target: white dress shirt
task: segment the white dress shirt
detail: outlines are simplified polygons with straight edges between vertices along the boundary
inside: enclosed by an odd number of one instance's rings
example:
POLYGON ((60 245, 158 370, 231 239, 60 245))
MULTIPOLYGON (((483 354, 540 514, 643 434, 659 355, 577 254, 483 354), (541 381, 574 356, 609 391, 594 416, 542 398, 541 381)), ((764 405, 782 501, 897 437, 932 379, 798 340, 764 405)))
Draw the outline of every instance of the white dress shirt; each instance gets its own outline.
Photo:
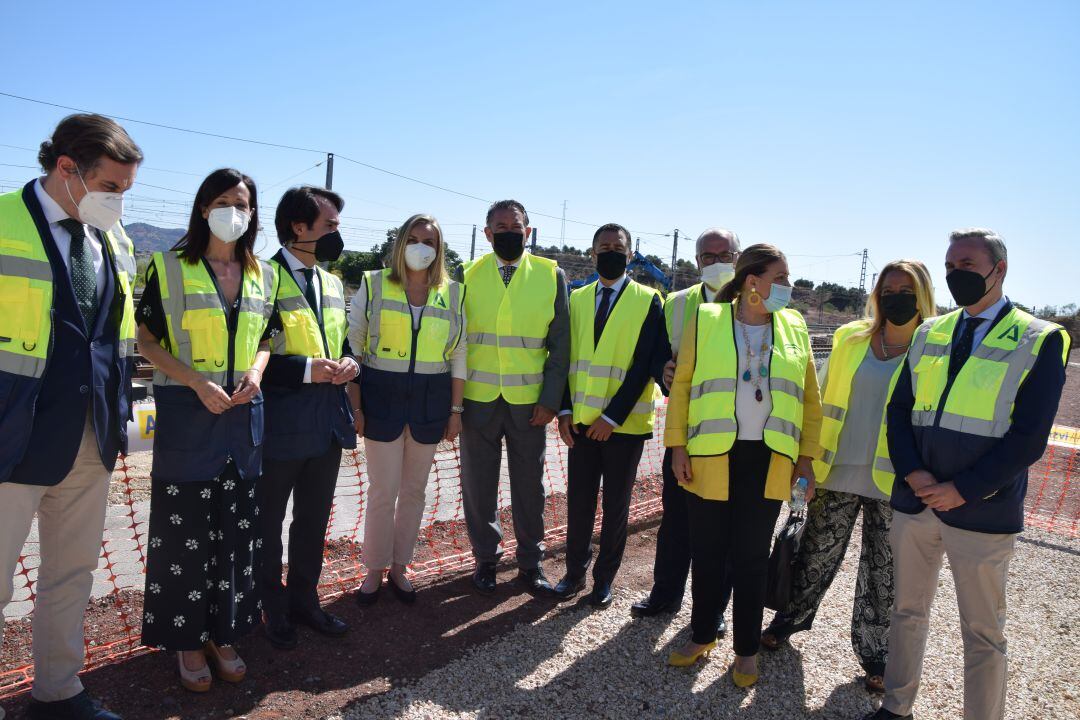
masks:
MULTIPOLYGON (((34 185, 35 193, 49 226, 51 233, 70 275, 71 267, 71 234, 58 223, 63 220, 70 218, 66 211, 46 192, 40 179, 34 185)), ((84 224, 86 240, 91 252, 96 278, 97 301, 100 305, 103 294, 106 278, 105 258, 101 240, 96 229, 84 224)))
MULTIPOLYGON (((613 283, 609 288, 614 291, 610 296, 608 313, 610 314, 615 301, 625 286, 628 280, 628 275, 624 275, 613 283)), ((598 279, 595 292, 594 317, 599 308, 603 296, 602 289, 607 287, 598 279)))
MULTIPOLYGON (((974 317, 985 319, 974 331, 972 349, 977 348, 988 333, 994 320, 1008 301, 1007 297, 1003 295, 1000 299, 974 317)), ((965 321, 971 317, 966 309, 962 311, 961 320, 965 321)), ((962 326, 958 331, 962 333, 962 326)))
MULTIPOLYGON (((283 255, 293 276, 297 283, 302 293, 306 293, 307 283, 303 270, 309 269, 304 263, 293 254, 291 250, 287 248, 283 248, 283 255)), ((320 283, 315 282, 315 295, 317 303, 321 304, 321 290, 320 283)))

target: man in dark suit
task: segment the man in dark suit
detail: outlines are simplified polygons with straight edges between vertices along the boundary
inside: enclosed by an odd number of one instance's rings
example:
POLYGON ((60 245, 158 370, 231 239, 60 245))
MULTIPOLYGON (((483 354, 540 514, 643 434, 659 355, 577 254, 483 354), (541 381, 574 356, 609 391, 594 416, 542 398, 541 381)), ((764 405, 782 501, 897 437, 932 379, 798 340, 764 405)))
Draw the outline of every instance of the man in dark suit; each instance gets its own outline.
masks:
POLYGON ((342 250, 342 240, 337 230, 344 199, 329 190, 306 186, 288 190, 279 202, 274 223, 282 248, 269 263, 279 278, 275 317, 281 323, 271 340, 272 351, 263 382, 266 421, 263 470, 258 493, 263 557, 260 579, 269 642, 279 649, 289 649, 298 644, 294 623, 304 624, 324 635, 338 638, 349 629, 344 620, 320 608, 317 589, 322 567, 324 545, 343 449, 357 447, 345 384, 357 376, 359 368, 348 344, 344 294, 341 281, 315 263, 336 260, 342 250), (290 494, 293 500, 288 552, 289 564, 287 587, 282 586, 282 528, 290 494))
POLYGON ((40 553, 33 624, 35 676, 29 713, 32 718, 117 719, 88 696, 77 675, 84 663, 83 620, 101 547, 110 478, 119 453, 126 450, 134 350, 134 313, 131 295, 136 271, 132 245, 120 225, 124 194, 132 185, 144 155, 116 122, 98 115, 72 115, 60 122, 51 139, 43 143, 38 157, 46 176, 0 198, 0 514, 0 549, 5 564, 0 569, 0 611, 11 600, 15 567, 36 513, 40 553))
POLYGON ((607 224, 595 231, 591 253, 598 270, 598 280, 574 291, 571 297, 571 368, 559 418, 560 434, 569 448, 566 574, 554 590, 558 599, 570 598, 584 588, 586 571, 592 556, 591 543, 598 493, 603 483, 603 514, 599 553, 593 569, 594 584, 589 603, 604 609, 612 603, 612 585, 625 549, 631 493, 645 441, 651 437, 655 418, 653 380, 662 384, 664 367, 671 357, 661 299, 656 291, 634 282, 625 274, 631 246, 630 233, 618 224, 607 224))
POLYGON ((500 471, 505 438, 510 480, 511 504, 520 581, 530 593, 549 595, 552 587, 543 572, 544 494, 542 479, 545 459, 547 427, 554 418, 566 383, 570 343, 565 274, 553 261, 524 252, 532 229, 525 209, 518 201, 506 200, 493 204, 487 213, 485 233, 494 251, 464 265, 455 278, 467 286, 465 309, 467 325, 467 372, 461 430, 462 490, 465 519, 476 562, 473 584, 482 595, 496 591, 495 569, 502 554, 502 529, 498 514, 500 471))
POLYGON ((921 677, 931 606, 945 554, 954 577, 964 652, 964 720, 1001 720, 1005 717, 1007 665, 1005 626, 1008 569, 1018 534, 1022 531, 1029 466, 1043 456, 1064 384, 1070 338, 1061 326, 1034 317, 1012 304, 1001 289, 1008 269, 1005 241, 991 230, 975 228, 952 232, 946 258, 946 280, 958 310, 926 321, 917 329, 887 409, 887 436, 891 465, 896 477, 891 496, 893 515, 890 533, 895 579, 895 596, 891 618, 883 705, 866 720, 910 720, 921 677))

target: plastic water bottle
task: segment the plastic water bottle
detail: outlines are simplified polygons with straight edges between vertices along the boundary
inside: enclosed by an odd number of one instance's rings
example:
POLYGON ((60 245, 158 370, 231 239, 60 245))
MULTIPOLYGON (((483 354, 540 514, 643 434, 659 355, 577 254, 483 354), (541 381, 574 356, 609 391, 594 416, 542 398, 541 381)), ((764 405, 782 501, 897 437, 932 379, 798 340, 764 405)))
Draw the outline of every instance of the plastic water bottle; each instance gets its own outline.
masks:
POLYGON ((804 511, 806 507, 806 493, 808 485, 808 480, 804 477, 799 477, 792 489, 792 497, 790 503, 791 512, 796 513, 800 513, 804 511))

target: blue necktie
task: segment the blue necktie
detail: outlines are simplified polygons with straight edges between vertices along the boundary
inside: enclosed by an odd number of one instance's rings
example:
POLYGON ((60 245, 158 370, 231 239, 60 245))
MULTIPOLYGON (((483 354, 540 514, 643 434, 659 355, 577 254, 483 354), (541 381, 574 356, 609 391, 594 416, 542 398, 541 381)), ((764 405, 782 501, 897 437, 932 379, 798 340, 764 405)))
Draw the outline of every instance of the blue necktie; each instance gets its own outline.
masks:
POLYGON ((975 331, 985 320, 984 318, 972 317, 963 320, 963 327, 959 337, 951 352, 948 374, 950 380, 956 376, 972 352, 975 331))
POLYGON ((614 289, 607 287, 601 287, 601 299, 594 318, 594 345, 598 343, 601 337, 610 311, 611 297, 614 289))

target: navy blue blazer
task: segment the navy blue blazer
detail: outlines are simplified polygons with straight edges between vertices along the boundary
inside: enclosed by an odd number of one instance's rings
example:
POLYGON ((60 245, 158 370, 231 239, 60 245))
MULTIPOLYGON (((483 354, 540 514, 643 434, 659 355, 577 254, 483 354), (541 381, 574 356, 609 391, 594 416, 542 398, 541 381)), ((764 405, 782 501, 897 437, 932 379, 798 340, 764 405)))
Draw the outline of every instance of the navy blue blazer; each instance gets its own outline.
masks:
MULTIPOLYGON (((303 383, 308 358, 306 356, 271 354, 263 377, 262 388, 265 399, 265 422, 264 459, 289 461, 323 456, 329 449, 333 440, 339 447, 351 449, 357 447, 351 407, 344 386, 327 383, 303 383)), ((284 331, 279 315, 276 310, 270 321, 269 332, 273 335, 284 331)), ((289 266, 280 250, 273 258, 287 271, 289 266)), ((347 336, 343 341, 342 356, 353 356, 347 336)), ((321 313, 317 313, 324 342, 325 338, 321 313)), ((291 276, 282 282, 293 282, 291 276)))
POLYGON ((92 418, 98 453, 105 469, 113 470, 119 453, 127 450, 126 426, 131 417, 131 380, 134 360, 119 357, 119 315, 123 309, 123 298, 118 288, 109 242, 99 233, 106 259, 105 285, 94 328, 87 329, 76 302, 68 268, 64 262, 35 193, 34 180, 22 190, 23 199, 37 227, 52 269, 54 286, 52 347, 44 374, 39 380, 0 373, 0 384, 9 386, 7 407, 0 423, 0 457, 13 459, 0 468, 0 481, 43 486, 57 485, 69 474, 79 450, 88 412, 92 418))

